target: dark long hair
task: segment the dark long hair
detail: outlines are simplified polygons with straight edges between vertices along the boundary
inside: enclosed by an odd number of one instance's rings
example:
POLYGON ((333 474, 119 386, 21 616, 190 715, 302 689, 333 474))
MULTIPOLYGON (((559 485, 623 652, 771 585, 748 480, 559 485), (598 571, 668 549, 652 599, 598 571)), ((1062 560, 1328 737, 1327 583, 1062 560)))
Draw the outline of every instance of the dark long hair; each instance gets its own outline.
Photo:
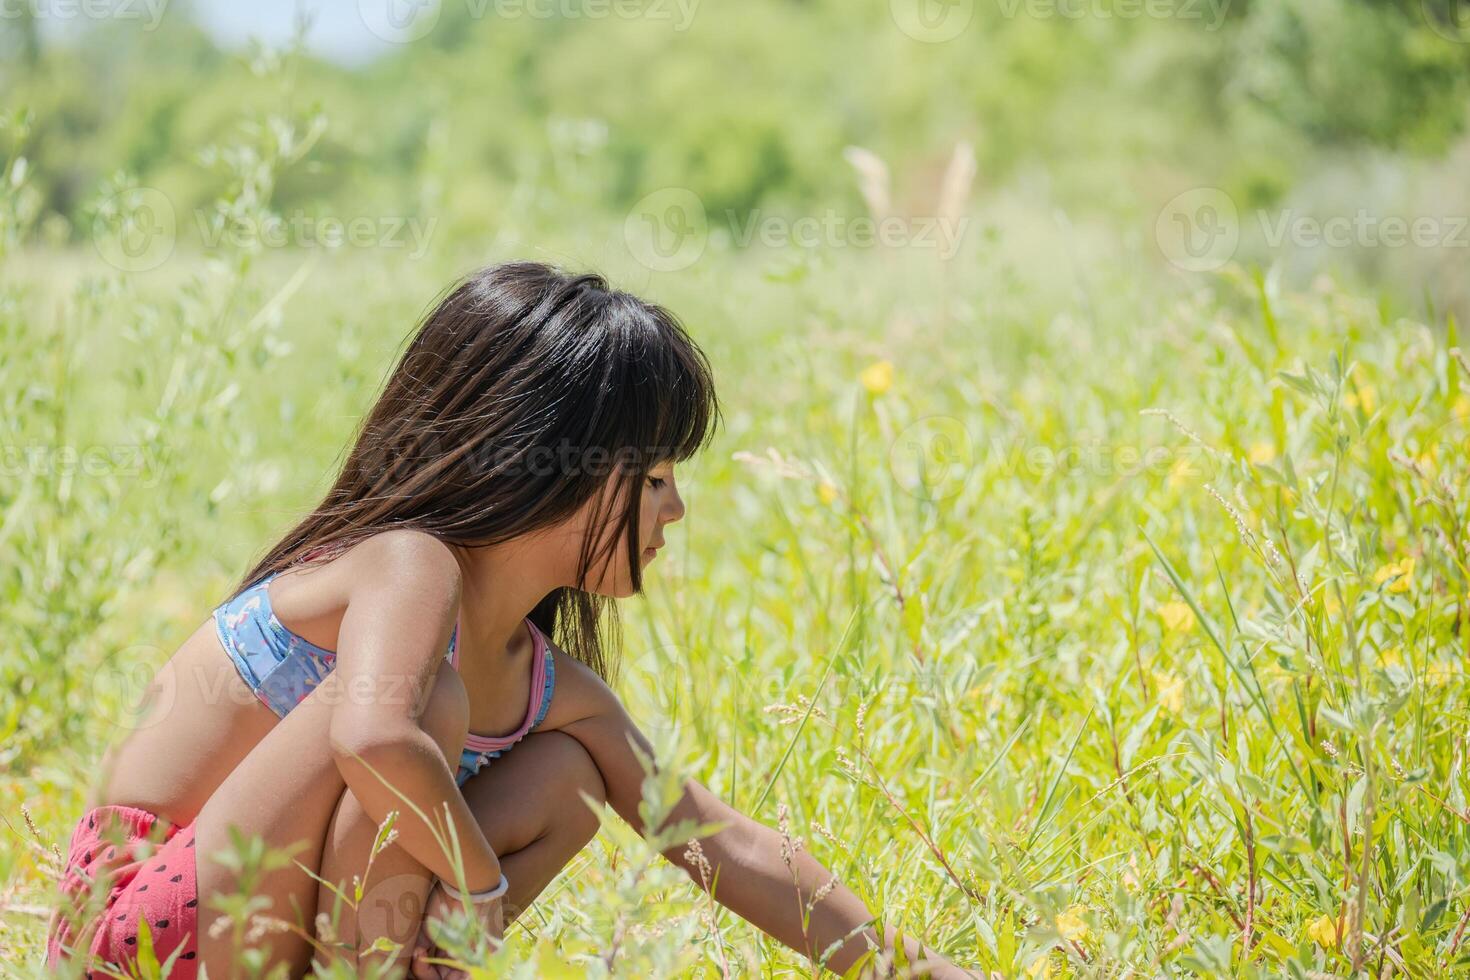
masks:
MULTIPOLYGON (((686 460, 709 442, 720 415, 708 361, 671 312, 618 290, 594 273, 570 274, 539 263, 515 262, 481 269, 450 287, 415 332, 361 428, 332 488, 320 504, 266 553, 242 579, 240 590, 292 565, 313 563, 385 530, 411 528, 463 547, 494 544, 564 520, 602 489, 609 477, 624 484, 626 504, 615 534, 597 548, 598 532, 610 524, 616 491, 598 508, 579 559, 578 582, 585 586, 592 569, 612 559, 621 536, 636 592, 642 585, 638 546, 641 488, 649 470, 661 462, 686 460)), ((611 681, 617 658, 604 648, 619 641, 616 629, 600 630, 603 611, 615 611, 608 600, 579 588, 558 588, 537 605, 530 619, 569 653, 611 681)))

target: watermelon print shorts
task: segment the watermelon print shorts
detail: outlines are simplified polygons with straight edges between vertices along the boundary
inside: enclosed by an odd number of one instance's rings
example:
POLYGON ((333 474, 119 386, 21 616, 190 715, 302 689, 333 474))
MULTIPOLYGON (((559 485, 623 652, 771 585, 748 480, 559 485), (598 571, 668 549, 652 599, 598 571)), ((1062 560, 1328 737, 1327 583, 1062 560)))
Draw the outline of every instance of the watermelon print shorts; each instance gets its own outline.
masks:
POLYGON ((74 831, 61 883, 62 903, 52 921, 47 944, 47 966, 56 972, 64 960, 73 967, 67 974, 104 978, 103 966, 129 975, 138 950, 140 923, 146 920, 157 962, 164 965, 173 957, 173 965, 166 975, 174 980, 195 980, 198 973, 197 908, 198 903, 194 825, 179 826, 137 807, 110 805, 93 808, 81 817, 74 831))

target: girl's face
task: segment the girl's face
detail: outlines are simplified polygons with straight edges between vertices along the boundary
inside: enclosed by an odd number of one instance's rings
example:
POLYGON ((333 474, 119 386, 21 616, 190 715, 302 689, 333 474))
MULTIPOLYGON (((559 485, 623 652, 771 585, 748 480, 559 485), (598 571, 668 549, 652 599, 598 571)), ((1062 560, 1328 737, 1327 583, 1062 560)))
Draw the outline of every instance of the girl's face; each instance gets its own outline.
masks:
MULTIPOLYGON (((639 518, 639 554, 640 568, 647 569, 665 543, 664 527, 681 519, 686 510, 677 488, 673 463, 664 462, 651 469, 642 485, 639 518)), ((634 594, 631 573, 627 565, 625 544, 619 541, 612 550, 611 559, 600 568, 594 565, 585 588, 592 593, 618 598, 625 598, 634 594)), ((590 525, 598 506, 605 503, 606 496, 616 484, 611 479, 600 500, 594 497, 571 522, 579 531, 576 537, 579 541, 592 530, 590 525)), ((624 512, 627 502, 623 491, 619 486, 618 498, 610 511, 619 518, 624 512)), ((615 526, 601 528, 602 536, 598 546, 606 546, 608 538, 619 532, 615 526)))

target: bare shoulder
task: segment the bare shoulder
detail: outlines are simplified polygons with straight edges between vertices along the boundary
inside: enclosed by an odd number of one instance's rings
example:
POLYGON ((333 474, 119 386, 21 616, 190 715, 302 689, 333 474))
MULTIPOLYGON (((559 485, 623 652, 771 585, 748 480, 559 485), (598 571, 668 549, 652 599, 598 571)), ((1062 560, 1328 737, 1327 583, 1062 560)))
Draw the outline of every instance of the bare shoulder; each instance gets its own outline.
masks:
POLYGON ((604 680, 595 671, 563 650, 548 637, 547 644, 553 655, 555 679, 552 701, 542 727, 548 729, 561 729, 598 716, 619 716, 624 713, 621 701, 604 680))
POLYGON ((355 595, 375 596, 390 591, 411 601, 425 600, 432 606, 447 606, 457 610, 462 590, 462 573, 457 559, 447 544, 428 533, 410 529, 396 529, 375 534, 348 549, 328 566, 336 569, 349 599, 355 595))
POLYGON ((427 532, 410 529, 396 529, 375 534, 346 551, 338 561, 351 563, 367 579, 423 579, 435 585, 452 584, 457 593, 460 586, 461 572, 457 559, 447 544, 427 532))
POLYGON ((334 649, 338 624, 349 607, 413 610, 427 622, 452 625, 459 609, 462 589, 461 568, 451 548, 429 533, 407 529, 398 529, 375 534, 345 550, 340 556, 319 565, 288 569, 272 587, 271 601, 281 619, 298 634, 334 649))

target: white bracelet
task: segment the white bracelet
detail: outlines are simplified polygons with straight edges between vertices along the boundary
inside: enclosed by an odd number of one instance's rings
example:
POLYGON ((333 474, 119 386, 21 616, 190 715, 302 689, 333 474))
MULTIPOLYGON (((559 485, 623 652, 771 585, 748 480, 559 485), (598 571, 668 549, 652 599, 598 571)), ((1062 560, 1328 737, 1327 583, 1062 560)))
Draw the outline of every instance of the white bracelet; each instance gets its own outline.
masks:
POLYGON ((508 892, 509 884, 508 880, 502 871, 499 883, 492 889, 479 892, 462 893, 452 884, 442 879, 438 879, 440 887, 451 897, 461 901, 468 901, 472 904, 478 904, 498 898, 508 892))

